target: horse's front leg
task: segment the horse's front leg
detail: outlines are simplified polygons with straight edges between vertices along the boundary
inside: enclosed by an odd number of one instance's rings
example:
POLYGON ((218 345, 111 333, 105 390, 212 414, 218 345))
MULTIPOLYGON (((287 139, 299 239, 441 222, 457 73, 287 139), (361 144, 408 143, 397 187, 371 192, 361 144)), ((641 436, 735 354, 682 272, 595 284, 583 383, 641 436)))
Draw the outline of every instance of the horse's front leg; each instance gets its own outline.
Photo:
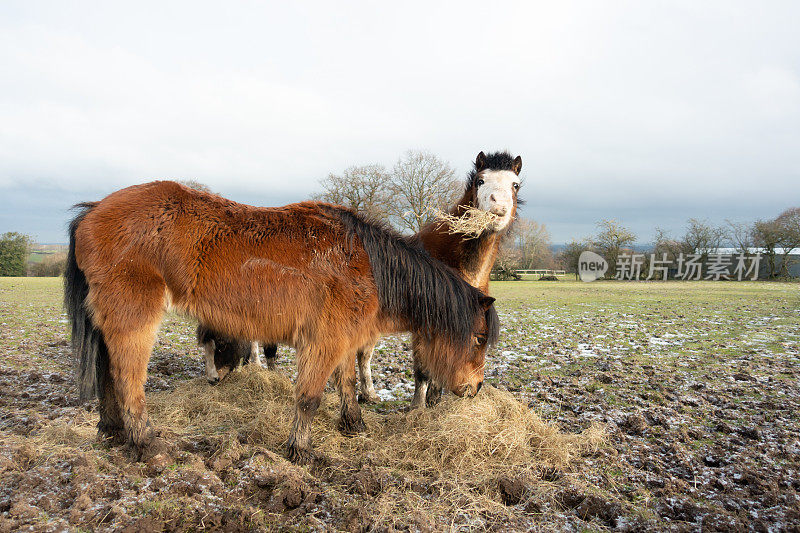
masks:
POLYGON ((413 369, 415 384, 415 389, 410 408, 412 410, 425 407, 428 388, 431 382, 427 371, 423 367, 415 351, 413 361, 413 369))
POLYGON ((359 371, 360 385, 360 393, 358 397, 358 402, 377 403, 381 400, 375 390, 371 373, 371 361, 375 347, 374 343, 357 351, 357 359, 359 371))
POLYGON ((429 372, 424 369, 419 356, 415 348, 413 358, 413 364, 415 384, 415 390, 410 409, 429 407, 433 407, 440 401, 442 393, 442 386, 430 378, 429 372))
POLYGON ((260 368, 262 367, 261 355, 260 350, 260 345, 258 341, 252 341, 250 347, 250 357, 248 363, 253 364, 260 368))
POLYGON ((215 359, 215 350, 216 348, 214 340, 207 340, 203 344, 206 380, 213 385, 217 384, 220 380, 220 378, 216 368, 215 359))
POLYGON ((338 426, 341 433, 348 436, 354 435, 364 431, 366 427, 363 421, 361 410, 356 397, 356 385, 355 366, 356 352, 351 352, 342 362, 336 370, 336 378, 341 400, 341 417, 338 426))
POLYGON ((426 407, 433 407, 438 404, 441 399, 442 393, 442 386, 435 381, 430 381, 425 399, 426 407))

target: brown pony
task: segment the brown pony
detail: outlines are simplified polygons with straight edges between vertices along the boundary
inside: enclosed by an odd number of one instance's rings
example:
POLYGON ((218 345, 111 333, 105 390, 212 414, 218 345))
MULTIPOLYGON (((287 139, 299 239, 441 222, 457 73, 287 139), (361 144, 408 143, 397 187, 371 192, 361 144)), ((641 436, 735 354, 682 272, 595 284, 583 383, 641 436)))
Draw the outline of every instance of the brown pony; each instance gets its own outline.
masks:
POLYGON ((73 347, 79 358, 79 387, 81 399, 100 398, 99 435, 109 437, 124 436, 139 456, 154 436, 148 421, 144 391, 148 359, 164 311, 170 307, 195 317, 211 330, 230 337, 292 344, 297 350, 296 406, 293 430, 287 445, 289 459, 299 462, 311 461, 310 425, 329 377, 335 373, 341 396, 340 431, 349 435, 365 428, 355 394, 355 353, 383 332, 411 331, 417 340, 420 363, 434 379, 447 385, 456 395, 475 395, 482 384, 486 347, 496 340, 499 328, 492 300, 412 242, 343 208, 311 201, 278 208, 255 208, 163 180, 122 189, 95 203, 86 203, 70 225, 70 245, 65 282, 65 302, 71 323, 73 347))
MULTIPOLYGON (((479 235, 468 235, 452 230, 447 221, 437 220, 426 225, 414 238, 434 257, 455 269, 467 282, 488 294, 490 273, 495 263, 503 238, 509 234, 516 216, 522 161, 520 156, 513 157, 507 152, 484 153, 480 151, 467 178, 464 192, 458 202, 448 211, 451 216, 460 217, 469 209, 475 208, 493 213, 499 217, 479 235)), ((206 350, 206 370, 209 381, 215 383, 232 369, 248 359, 250 349, 242 343, 238 352, 233 352, 226 348, 238 342, 221 336, 216 338, 218 348, 214 350, 215 336, 209 335, 202 342, 206 350), (216 367, 208 370, 213 361, 216 367)), ((441 387, 430 379, 416 354, 414 358, 415 392, 412 402, 412 408, 435 404, 441 396, 441 387)), ((379 401, 372 379, 370 364, 377 338, 357 353, 360 382, 359 400, 373 403, 379 401)), ((271 369, 275 368, 276 345, 266 345, 265 350, 267 366, 271 369)))
MULTIPOLYGON (((496 261, 502 241, 511 231, 519 202, 518 193, 522 183, 519 177, 522 166, 521 156, 512 157, 508 152, 497 152, 486 155, 481 151, 476 158, 473 169, 468 176, 464 193, 459 201, 450 209, 449 214, 459 218, 467 209, 474 208, 493 213, 499 217, 477 237, 451 230, 448 222, 440 220, 433 221, 424 226, 416 236, 419 243, 434 257, 455 269, 471 285, 488 294, 490 275, 496 261)), ((442 389, 425 369, 422 359, 414 348, 414 363, 415 391, 411 406, 413 408, 436 404, 440 397, 442 389)), ((357 354, 361 377, 362 395, 365 390, 375 392, 371 379, 365 383, 365 366, 370 379, 369 360, 373 350, 368 349, 363 352, 367 357, 362 360, 362 351, 357 354)))

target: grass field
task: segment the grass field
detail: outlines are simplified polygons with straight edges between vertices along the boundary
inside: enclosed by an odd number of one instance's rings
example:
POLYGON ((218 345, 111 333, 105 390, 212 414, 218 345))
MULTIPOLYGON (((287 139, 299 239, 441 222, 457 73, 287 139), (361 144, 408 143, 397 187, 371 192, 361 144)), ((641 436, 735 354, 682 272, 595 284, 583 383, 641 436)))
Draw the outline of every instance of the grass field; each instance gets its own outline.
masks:
MULTIPOLYGON (((167 465, 132 464, 120 450, 94 441, 95 413, 76 404, 59 278, 0 278, 0 531, 22 528, 145 529, 310 529, 323 527, 348 530, 391 527, 425 530, 493 529, 592 530, 611 528, 634 530, 791 530, 800 526, 800 283, 671 282, 494 282, 491 288, 502 323, 501 340, 488 359, 487 380, 502 398, 505 390, 567 438, 590 428, 603 428, 602 444, 579 449, 558 465, 532 450, 528 469, 510 461, 507 470, 477 477, 445 469, 418 473, 385 459, 381 447, 369 447, 385 427, 400 427, 413 386, 407 337, 393 336, 381 340, 372 364, 382 403, 367 407, 370 433, 353 441, 327 441, 336 407, 317 420, 320 452, 329 454, 328 463, 303 469, 285 463, 279 443, 247 418, 259 416, 259 405, 237 405, 236 417, 192 421, 191 412, 166 409, 171 404, 208 393, 209 403, 224 409, 243 390, 268 403, 269 386, 285 383, 266 371, 241 373, 212 391, 201 379, 202 367, 191 320, 171 315, 164 321, 149 369, 148 396, 154 400, 154 423, 167 422, 180 439, 180 450, 167 465), (351 449, 368 450, 349 459, 334 452, 351 449)), ((427 418, 415 419, 414 431, 419 434, 460 414, 467 404, 449 397, 427 418)), ((417 452, 420 465, 430 463, 428 454, 445 453, 448 443, 443 440, 417 452)), ((290 348, 281 347, 280 373, 291 378, 294 370, 290 348)), ((502 459, 489 447, 486 460, 502 467, 502 459)), ((503 443, 503 435, 481 437, 503 443)))

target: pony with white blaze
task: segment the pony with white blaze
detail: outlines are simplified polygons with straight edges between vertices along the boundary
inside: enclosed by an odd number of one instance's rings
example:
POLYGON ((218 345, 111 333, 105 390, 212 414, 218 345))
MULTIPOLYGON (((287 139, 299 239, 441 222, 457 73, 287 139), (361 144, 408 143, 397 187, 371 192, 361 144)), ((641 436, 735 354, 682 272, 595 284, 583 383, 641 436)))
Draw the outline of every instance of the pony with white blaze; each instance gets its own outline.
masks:
MULTIPOLYGON (((429 223, 409 239, 422 245, 430 255, 456 270, 464 280, 488 294, 490 273, 495 263, 502 241, 511 231, 519 203, 524 203, 518 198, 521 182, 522 158, 503 151, 486 154, 480 151, 465 182, 464 192, 456 204, 449 209, 445 216, 429 223), (491 221, 474 234, 460 228, 453 221, 461 219, 475 209, 493 214, 491 221)), ((241 343, 238 352, 225 352, 225 348, 236 342, 225 338, 218 345, 221 349, 213 350, 213 337, 207 337, 207 341, 203 342, 207 356, 207 374, 210 361, 217 364, 209 381, 214 383, 224 375, 247 359, 250 351, 246 343, 241 343)), ((415 392, 412 407, 436 404, 441 394, 441 387, 429 379, 430 372, 423 368, 414 347, 415 392)), ((374 403, 380 400, 375 390, 370 367, 370 363, 378 338, 357 352, 360 386, 359 400, 374 403)), ((265 345, 265 359, 269 368, 274 368, 278 348, 274 345, 265 345)))

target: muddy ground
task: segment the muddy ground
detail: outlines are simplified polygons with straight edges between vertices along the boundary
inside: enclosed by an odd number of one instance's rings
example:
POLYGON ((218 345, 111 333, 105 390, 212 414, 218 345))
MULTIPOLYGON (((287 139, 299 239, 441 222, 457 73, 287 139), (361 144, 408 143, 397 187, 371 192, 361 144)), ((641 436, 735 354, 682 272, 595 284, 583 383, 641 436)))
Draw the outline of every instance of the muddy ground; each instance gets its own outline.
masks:
MULTIPOLYGON (((126 531, 251 530, 537 530, 800 531, 800 285, 760 283, 594 283, 503 282, 492 285, 503 325, 500 345, 494 349, 488 367, 487 381, 510 392, 564 432, 577 433, 599 423, 606 433, 604 443, 561 467, 540 467, 527 476, 499 475, 486 486, 465 487, 484 497, 481 506, 462 507, 445 481, 430 475, 421 485, 415 477, 383 467, 369 456, 299 468, 284 461, 281 448, 260 445, 233 426, 212 434, 175 434, 176 449, 168 459, 133 463, 123 450, 94 441, 95 407, 77 403, 59 280, 0 279, 0 531, 122 530, 126 531)), ((172 316, 164 324, 149 367, 148 394, 167 394, 201 375, 202 364, 190 321, 172 316)), ((392 413, 406 406, 413 387, 407 338, 387 337, 378 348, 372 369, 383 403, 365 408, 381 413, 392 413)), ((291 376, 293 365, 290 349, 281 348, 280 371, 291 376)))

